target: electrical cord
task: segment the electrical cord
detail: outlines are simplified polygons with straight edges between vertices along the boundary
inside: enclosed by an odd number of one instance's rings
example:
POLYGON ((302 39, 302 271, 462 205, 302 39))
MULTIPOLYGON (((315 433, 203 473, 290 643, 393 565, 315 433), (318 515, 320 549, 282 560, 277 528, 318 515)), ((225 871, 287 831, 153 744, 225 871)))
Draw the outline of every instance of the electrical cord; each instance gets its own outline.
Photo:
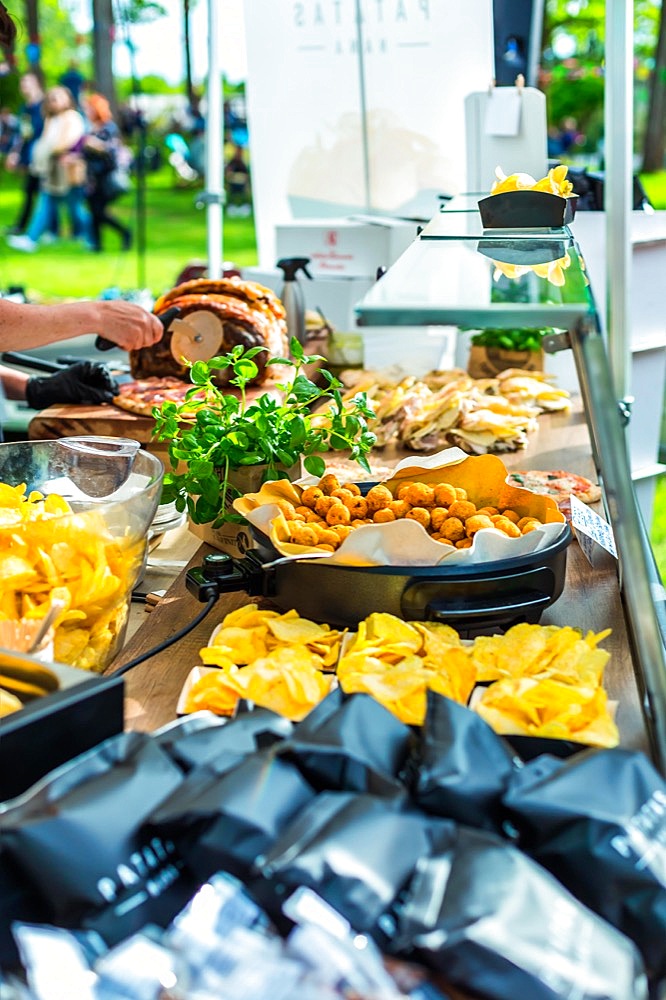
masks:
POLYGON ((129 661, 107 676, 116 677, 124 675, 131 669, 168 648, 189 633, 203 621, 218 601, 220 595, 217 588, 212 588, 205 607, 195 616, 193 620, 169 638, 151 649, 129 661))

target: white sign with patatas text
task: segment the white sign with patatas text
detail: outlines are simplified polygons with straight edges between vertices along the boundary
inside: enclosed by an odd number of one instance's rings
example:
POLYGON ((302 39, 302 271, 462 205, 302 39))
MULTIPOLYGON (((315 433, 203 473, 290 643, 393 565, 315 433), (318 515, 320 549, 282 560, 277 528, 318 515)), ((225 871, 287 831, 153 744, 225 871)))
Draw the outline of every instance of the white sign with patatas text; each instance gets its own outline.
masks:
POLYGON ((465 96, 488 85, 493 75, 492 0, 298 0, 245 0, 245 14, 248 62, 247 109, 260 267, 274 267, 274 226, 298 218, 348 215, 361 212, 430 218, 439 209, 438 194, 456 195, 465 185, 465 96))

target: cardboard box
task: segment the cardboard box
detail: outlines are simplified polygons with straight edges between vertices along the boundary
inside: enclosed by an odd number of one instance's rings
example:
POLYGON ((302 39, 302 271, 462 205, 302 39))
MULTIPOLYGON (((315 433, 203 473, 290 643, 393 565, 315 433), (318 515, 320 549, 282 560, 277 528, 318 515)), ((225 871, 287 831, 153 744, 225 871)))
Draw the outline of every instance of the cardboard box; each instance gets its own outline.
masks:
POLYGON ((498 348, 492 348, 473 345, 470 349, 467 367, 467 373, 474 378, 492 378, 508 368, 519 368, 528 371, 543 371, 545 362, 544 351, 529 352, 509 351, 498 348))
POLYGON ((414 221, 381 216, 360 216, 320 219, 304 219, 276 225, 276 260, 289 257, 305 257, 310 259, 309 269, 314 277, 376 278, 378 268, 390 267, 417 236, 417 227, 414 221))
POLYGON ((189 531, 205 543, 236 558, 242 558, 248 550, 257 547, 248 525, 241 525, 234 523, 227 523, 218 528, 213 528, 211 524, 196 524, 189 520, 188 525, 189 531))

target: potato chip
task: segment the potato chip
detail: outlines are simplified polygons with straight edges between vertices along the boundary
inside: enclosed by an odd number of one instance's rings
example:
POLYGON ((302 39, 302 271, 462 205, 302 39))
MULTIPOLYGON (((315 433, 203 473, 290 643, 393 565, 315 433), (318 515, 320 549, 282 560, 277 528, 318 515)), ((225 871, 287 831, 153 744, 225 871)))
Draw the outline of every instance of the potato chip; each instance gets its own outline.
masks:
POLYGON ((619 732, 609 712, 606 693, 601 687, 579 687, 554 681, 549 678, 538 680, 527 678, 507 678, 489 685, 475 706, 476 711, 499 735, 526 735, 545 738, 565 739, 600 747, 613 747, 619 743, 619 732))
POLYGON ((45 497, 35 490, 26 496, 26 485, 12 487, 2 482, 0 486, 0 616, 7 619, 42 618, 58 594, 64 608, 55 623, 55 655, 58 660, 86 669, 102 669, 119 641, 127 619, 127 607, 131 588, 145 551, 145 538, 114 538, 100 511, 92 510, 74 514, 66 500, 55 494, 45 497))
POLYGON ((259 659, 237 671, 230 680, 243 697, 262 707, 269 709, 294 721, 299 721, 329 693, 332 678, 324 676, 317 668, 317 658, 303 647, 281 647, 268 658, 259 659))
POLYGON ((198 679, 192 686, 187 695, 184 709, 185 713, 207 710, 222 716, 232 716, 236 710, 239 700, 239 696, 235 689, 230 686, 227 674, 222 670, 214 670, 198 679))
POLYGON ((596 648, 596 644, 609 634, 607 630, 596 635, 589 633, 584 639, 579 631, 568 626, 563 627, 521 623, 509 629, 504 635, 480 636, 474 640, 471 655, 479 681, 497 680, 503 677, 549 677, 574 684, 599 685, 602 681, 604 668, 610 657, 606 651, 596 648))

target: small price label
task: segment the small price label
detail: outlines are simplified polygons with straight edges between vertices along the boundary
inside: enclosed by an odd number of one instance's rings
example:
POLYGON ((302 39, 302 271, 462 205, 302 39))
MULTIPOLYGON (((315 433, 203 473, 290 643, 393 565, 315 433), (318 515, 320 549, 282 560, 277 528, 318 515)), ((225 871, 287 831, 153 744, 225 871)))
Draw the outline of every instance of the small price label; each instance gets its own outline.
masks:
POLYGON ((572 524, 575 529, 579 544, 589 562, 593 563, 595 545, 599 545, 617 559, 617 553, 611 525, 602 518, 588 506, 573 495, 570 496, 571 505, 572 524))

